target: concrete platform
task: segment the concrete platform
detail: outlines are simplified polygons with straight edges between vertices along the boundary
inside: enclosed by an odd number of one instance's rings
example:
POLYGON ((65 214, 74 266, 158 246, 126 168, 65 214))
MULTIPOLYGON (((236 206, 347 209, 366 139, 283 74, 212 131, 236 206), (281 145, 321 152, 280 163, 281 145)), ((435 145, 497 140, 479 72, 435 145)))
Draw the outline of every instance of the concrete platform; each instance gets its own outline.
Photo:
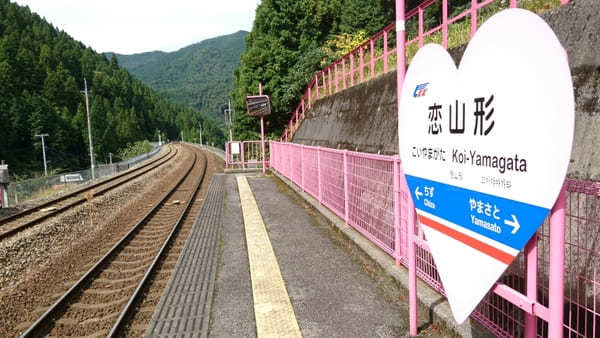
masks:
MULTIPOLYGON (((408 329, 404 311, 399 303, 387 301, 367 274, 362 263, 354 261, 344 248, 329 239, 329 223, 318 220, 308 212, 305 206, 296 202, 274 178, 260 175, 247 175, 247 179, 261 214, 287 290, 302 337, 390 337, 407 336, 408 329)), ((257 336, 250 271, 240 197, 235 175, 227 175, 226 184, 227 192, 218 273, 215 289, 211 319, 210 336, 219 337, 244 336, 257 336)))
POLYGON ((225 176, 217 174, 214 177, 198 217, 177 263, 173 274, 162 296, 146 333, 147 337, 206 337, 208 333, 210 312, 215 277, 218 239, 222 221, 223 202, 225 193, 224 184, 225 176))
MULTIPOLYGON (((211 336, 215 337, 298 336, 295 325, 303 337, 408 337, 407 295, 397 276, 390 275, 386 270, 391 268, 385 259, 386 255, 374 247, 366 250, 355 242, 361 240, 339 230, 335 223, 325 217, 276 177, 257 173, 219 175, 210 189, 224 192, 216 198, 223 201, 221 214, 212 206, 208 217, 201 212, 199 222, 208 222, 203 218, 210 218, 211 229, 220 229, 216 267, 216 277, 213 277, 210 259, 191 258, 195 251, 211 251, 212 246, 201 241, 205 236, 191 236, 189 246, 195 250, 185 250, 180 259, 187 267, 181 269, 181 276, 178 267, 155 315, 148 336, 211 336), (278 311, 281 303, 291 303, 291 309, 278 311), (263 297, 277 288, 277 297, 263 297), (257 228, 261 239, 259 245, 255 239, 257 228), (176 286, 176 281, 184 281, 184 287, 176 286), (182 331, 172 331, 176 327, 187 327, 182 331), (221 215, 219 223, 214 219, 217 214, 221 215), (273 259, 267 258, 269 252, 273 254, 273 259)), ((420 318, 420 336, 479 336, 471 327, 459 329, 437 324, 430 312, 420 318)))

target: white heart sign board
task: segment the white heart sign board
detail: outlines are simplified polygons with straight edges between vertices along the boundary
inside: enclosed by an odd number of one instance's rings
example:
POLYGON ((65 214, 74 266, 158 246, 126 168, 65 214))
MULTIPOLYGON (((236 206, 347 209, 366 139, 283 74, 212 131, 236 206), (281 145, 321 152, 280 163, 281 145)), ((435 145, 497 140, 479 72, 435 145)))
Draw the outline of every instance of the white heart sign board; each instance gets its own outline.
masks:
POLYGON ((509 9, 496 14, 484 23, 469 43, 457 70, 451 57, 441 46, 432 44, 422 47, 411 61, 401 93, 399 112, 399 136, 402 165, 421 225, 429 245, 456 321, 461 324, 469 315, 534 234, 554 204, 563 184, 570 158, 574 124, 574 94, 566 53, 549 26, 537 15, 521 9, 509 9))

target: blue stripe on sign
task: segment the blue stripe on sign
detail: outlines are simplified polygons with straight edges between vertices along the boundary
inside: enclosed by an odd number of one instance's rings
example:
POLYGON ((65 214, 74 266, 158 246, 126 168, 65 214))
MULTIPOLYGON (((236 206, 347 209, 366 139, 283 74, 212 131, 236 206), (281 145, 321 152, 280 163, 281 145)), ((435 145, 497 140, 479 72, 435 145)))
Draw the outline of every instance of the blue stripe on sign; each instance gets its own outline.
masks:
POLYGON ((429 213, 518 250, 522 249, 547 216, 549 209, 521 202, 425 179, 410 175, 406 175, 407 182, 416 208, 429 213), (515 217, 520 226, 516 233, 512 234, 514 227, 504 222, 515 223, 515 217), (418 187, 419 194, 418 199, 416 192, 418 187))

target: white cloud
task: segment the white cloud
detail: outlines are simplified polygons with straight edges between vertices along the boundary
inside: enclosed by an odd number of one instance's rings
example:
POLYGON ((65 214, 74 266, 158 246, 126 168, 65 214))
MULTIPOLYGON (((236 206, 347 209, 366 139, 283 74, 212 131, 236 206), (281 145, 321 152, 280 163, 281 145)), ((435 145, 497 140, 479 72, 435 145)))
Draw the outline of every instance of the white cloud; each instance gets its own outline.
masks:
POLYGON ((124 54, 129 54, 157 50, 172 51, 209 38, 232 33, 241 30, 251 30, 256 7, 261 0, 147 0, 143 1, 135 0, 12 0, 20 5, 26 6, 58 28, 99 52, 111 51, 124 54))

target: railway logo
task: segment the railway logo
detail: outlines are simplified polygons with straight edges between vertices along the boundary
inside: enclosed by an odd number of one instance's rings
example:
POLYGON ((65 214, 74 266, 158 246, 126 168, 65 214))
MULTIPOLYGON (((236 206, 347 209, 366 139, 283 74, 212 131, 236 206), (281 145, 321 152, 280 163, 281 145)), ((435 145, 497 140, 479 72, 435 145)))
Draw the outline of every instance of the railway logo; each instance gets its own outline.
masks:
POLYGON ((428 88, 427 87, 429 83, 430 82, 425 82, 427 83, 418 84, 415 89, 413 95, 413 97, 418 98, 416 97, 421 97, 425 96, 428 88))

